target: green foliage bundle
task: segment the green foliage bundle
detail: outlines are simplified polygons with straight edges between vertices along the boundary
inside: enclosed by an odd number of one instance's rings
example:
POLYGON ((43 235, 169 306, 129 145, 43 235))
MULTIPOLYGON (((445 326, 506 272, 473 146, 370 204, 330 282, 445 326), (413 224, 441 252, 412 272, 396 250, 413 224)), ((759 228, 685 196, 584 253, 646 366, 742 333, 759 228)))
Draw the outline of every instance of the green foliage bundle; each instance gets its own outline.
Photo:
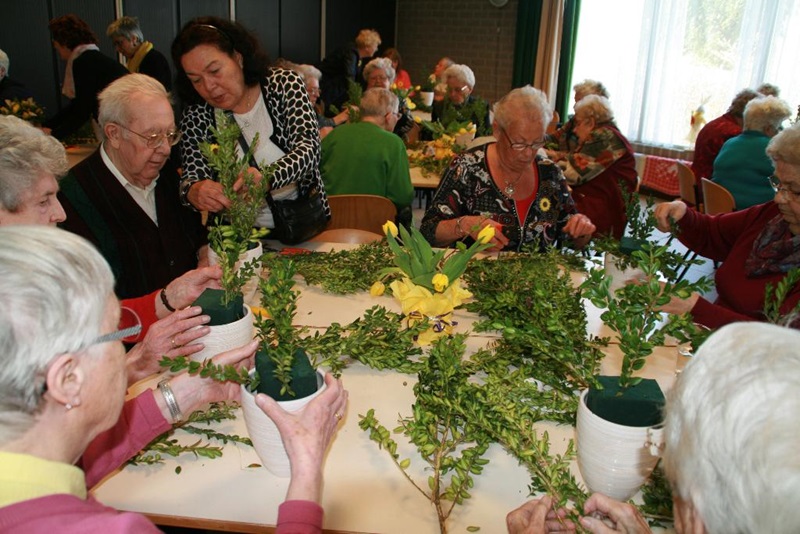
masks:
POLYGON ((779 281, 777 285, 767 284, 765 291, 765 304, 764 315, 767 321, 776 324, 782 324, 789 320, 794 319, 793 315, 800 313, 800 303, 797 304, 794 309, 787 314, 782 314, 781 309, 790 292, 795 288, 800 280, 800 268, 794 268, 787 272, 785 276, 779 281))
POLYGON ((477 127, 477 136, 483 136, 492 134, 491 128, 485 125, 485 119, 488 115, 488 103, 481 98, 475 98, 459 106, 454 105, 449 99, 445 98, 440 121, 446 127, 454 122, 466 123, 473 122, 477 127))
POLYGON ((321 286, 325 291, 336 294, 351 294, 360 291, 368 290, 374 280, 378 278, 378 273, 391 262, 391 252, 385 241, 360 245, 354 249, 323 253, 302 254, 294 257, 294 262, 298 272, 305 280, 307 284, 321 286))

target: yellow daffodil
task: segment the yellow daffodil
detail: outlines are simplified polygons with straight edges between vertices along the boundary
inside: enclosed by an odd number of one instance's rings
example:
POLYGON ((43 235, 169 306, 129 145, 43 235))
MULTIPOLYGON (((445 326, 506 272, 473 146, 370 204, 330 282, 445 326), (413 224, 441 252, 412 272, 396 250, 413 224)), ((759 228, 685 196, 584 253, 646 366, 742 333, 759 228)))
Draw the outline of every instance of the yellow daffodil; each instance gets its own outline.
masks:
POLYGON ((387 220, 382 227, 384 234, 388 236, 390 233, 395 238, 398 234, 398 229, 394 222, 387 220))
POLYGON ((476 240, 483 244, 490 242, 494 238, 495 234, 495 230, 494 226, 490 225, 486 225, 479 233, 476 240))
POLYGON ((380 296, 384 294, 385 290, 385 285, 381 281, 377 281, 371 285, 369 292, 371 296, 380 296))
POLYGON ((447 287, 449 283, 449 280, 446 274, 438 273, 433 276, 432 281, 435 290, 440 293, 444 291, 447 287))
POLYGON ((406 104, 409 110, 412 110, 416 109, 416 105, 411 99, 407 97, 405 100, 406 100, 406 104))
POLYGON ((545 197, 540 200, 539 207, 542 212, 548 212, 551 206, 550 200, 549 199, 545 197))
POLYGON ((219 145, 217 144, 210 144, 209 147, 212 153, 216 154, 219 150, 219 145))
POLYGON ((391 89, 394 90, 398 89, 397 88, 397 84, 396 83, 392 83, 391 85, 391 89))
POLYGON ((421 117, 417 116, 415 116, 414 119, 415 122, 419 124, 423 122, 422 121, 421 117))

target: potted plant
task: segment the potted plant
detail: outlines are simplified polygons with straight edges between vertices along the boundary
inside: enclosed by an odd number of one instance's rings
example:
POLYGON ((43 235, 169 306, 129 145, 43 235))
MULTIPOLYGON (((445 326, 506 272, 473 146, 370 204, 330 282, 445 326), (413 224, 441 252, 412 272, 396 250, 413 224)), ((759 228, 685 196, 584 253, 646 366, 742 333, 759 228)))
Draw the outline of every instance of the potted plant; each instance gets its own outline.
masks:
POLYGON ((417 89, 420 95, 419 100, 420 106, 429 111, 432 106, 434 98, 434 90, 437 82, 435 74, 430 74, 425 74, 421 77, 424 81, 417 89))
POLYGON ((240 133, 238 125, 224 113, 220 112, 216 116, 217 126, 211 128, 215 142, 202 142, 199 147, 210 167, 215 170, 225 195, 232 205, 224 212, 215 216, 209 231, 209 257, 212 264, 219 263, 222 269, 221 290, 207 289, 196 301, 211 318, 209 325, 211 331, 203 340, 205 348, 193 357, 202 360, 234 347, 243 345, 252 338, 252 312, 244 305, 245 291, 251 298, 255 291, 262 252, 260 240, 268 230, 254 228, 256 219, 264 204, 264 199, 269 186, 269 169, 261 172, 265 174, 260 181, 247 171, 258 141, 257 136, 243 157, 239 158, 236 152, 240 133))

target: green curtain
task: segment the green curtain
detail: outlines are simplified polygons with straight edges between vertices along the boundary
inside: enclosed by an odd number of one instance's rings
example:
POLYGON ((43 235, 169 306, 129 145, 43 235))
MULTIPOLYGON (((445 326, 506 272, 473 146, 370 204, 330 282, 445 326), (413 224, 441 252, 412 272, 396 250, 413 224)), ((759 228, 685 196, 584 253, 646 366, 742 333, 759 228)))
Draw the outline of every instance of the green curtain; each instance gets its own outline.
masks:
POLYGON ((572 72, 574 65, 580 7, 580 0, 565 0, 564 22, 559 63, 559 70, 557 86, 555 108, 559 113, 563 122, 569 114, 572 98, 572 72))
POLYGON ((532 83, 537 53, 542 11, 543 0, 519 0, 517 18, 517 24, 515 38, 515 44, 512 81, 512 87, 516 88, 532 83))

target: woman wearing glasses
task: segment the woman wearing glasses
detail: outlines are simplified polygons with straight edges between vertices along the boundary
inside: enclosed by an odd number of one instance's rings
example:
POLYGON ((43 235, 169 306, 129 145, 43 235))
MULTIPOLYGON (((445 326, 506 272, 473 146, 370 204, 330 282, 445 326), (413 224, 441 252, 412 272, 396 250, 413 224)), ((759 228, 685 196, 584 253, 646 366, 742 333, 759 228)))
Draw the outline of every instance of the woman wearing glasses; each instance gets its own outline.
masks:
MULTIPOLYGON (((0 369, 0 474, 0 526, 8 533, 81 532, 149 533, 159 531, 142 515, 114 510, 99 503, 86 490, 120 466, 155 437, 171 428, 171 424, 214 401, 238 400, 241 390, 239 384, 209 380, 183 373, 164 380, 158 386, 126 402, 125 351, 120 341, 127 332, 118 332, 122 311, 113 291, 114 281, 108 265, 90 243, 80 237, 46 226, 13 226, 0 228, 0 325, 0 369)), ((290 524, 289 531, 320 532, 323 512, 320 507, 323 457, 348 401, 340 382, 329 376, 326 391, 297 414, 289 414, 261 394, 256 402, 271 417, 280 431, 289 456, 293 475, 287 494, 288 501, 279 508, 277 533, 290 524)), ((214 363, 250 367, 258 341, 216 356, 214 363)))
POLYGON ((432 108, 432 121, 439 121, 446 127, 453 122, 473 122, 477 129, 476 136, 485 136, 491 134, 489 107, 487 102, 473 93, 476 82, 475 74, 467 65, 452 64, 442 74, 443 81, 446 89, 445 98, 440 101, 435 101, 432 108))
POLYGON ((537 150, 544 145, 545 128, 552 118, 553 112, 543 92, 529 86, 513 90, 494 105, 493 132, 496 142, 475 147, 457 156, 443 175, 440 185, 422 221, 421 232, 434 246, 446 246, 463 239, 473 240, 484 226, 495 226, 494 246, 498 249, 519 250, 523 245, 530 244, 542 250, 549 246, 557 246, 567 239, 578 249, 586 244, 595 230, 591 220, 577 211, 560 170, 555 164, 537 155, 537 150))
MULTIPOLYGON (((396 71, 392 65, 392 61, 387 57, 372 59, 364 68, 363 74, 366 84, 367 89, 377 88, 390 89, 396 78, 396 71)), ((404 99, 399 100, 398 119, 392 131, 401 138, 405 140, 415 124, 414 119, 404 99)))
POLYGON ((572 195, 579 212, 586 214, 596 226, 598 235, 612 235, 616 240, 622 237, 627 221, 624 195, 631 195, 636 190, 637 178, 633 149, 614 123, 612 109, 606 97, 593 94, 584 97, 575 103, 572 132, 577 138, 577 148, 566 153, 548 152, 562 166, 565 177, 572 189, 572 195))
MULTIPOLYGON (((695 321, 712 328, 739 321, 776 320, 765 315, 767 286, 776 287, 791 269, 800 267, 800 126, 794 125, 771 138, 766 150, 775 167, 775 174, 768 179, 775 193, 773 200, 740 211, 714 216, 705 215, 690 209, 681 201, 659 204, 655 210, 660 230, 669 230, 670 221, 677 221, 680 229, 679 239, 690 249, 703 256, 723 263, 714 274, 718 299, 713 303, 696 293, 685 299, 673 299, 663 310, 672 313, 691 313, 695 321)), ((795 284, 789 291, 779 310, 780 315, 792 314, 782 319, 796 328, 800 328, 800 320, 793 311, 800 300, 800 284, 795 284)))

